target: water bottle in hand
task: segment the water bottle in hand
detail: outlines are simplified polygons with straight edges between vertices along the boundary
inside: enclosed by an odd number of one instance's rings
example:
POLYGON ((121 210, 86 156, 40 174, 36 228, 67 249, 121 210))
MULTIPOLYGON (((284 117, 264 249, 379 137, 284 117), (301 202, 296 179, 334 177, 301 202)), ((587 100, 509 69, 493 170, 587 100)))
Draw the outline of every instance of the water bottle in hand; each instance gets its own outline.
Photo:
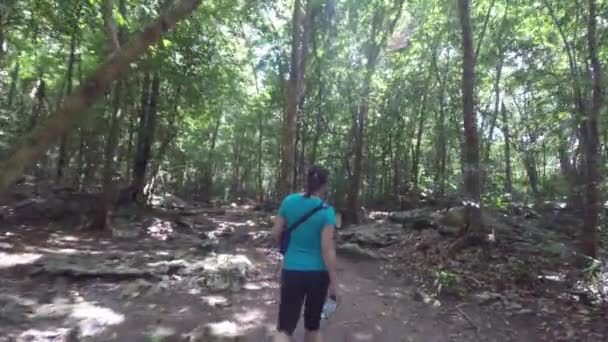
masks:
POLYGON ((337 300, 336 296, 332 296, 334 295, 328 297, 323 307, 322 313, 321 317, 324 319, 328 319, 335 311, 337 306, 337 300))

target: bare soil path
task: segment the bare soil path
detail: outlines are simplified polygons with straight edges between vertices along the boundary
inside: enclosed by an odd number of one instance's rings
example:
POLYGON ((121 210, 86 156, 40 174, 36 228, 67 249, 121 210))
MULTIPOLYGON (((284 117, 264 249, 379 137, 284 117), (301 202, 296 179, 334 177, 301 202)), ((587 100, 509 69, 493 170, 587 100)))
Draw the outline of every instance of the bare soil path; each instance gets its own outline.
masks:
MULTIPOLYGON (((0 286, 0 341, 183 341, 184 335, 206 324, 213 323, 228 330, 245 331, 245 341, 259 342, 266 341, 276 319, 278 285, 277 281, 277 259, 268 247, 268 225, 263 217, 252 218, 246 213, 229 211, 225 215, 212 217, 213 228, 223 232, 217 252, 249 256, 256 270, 239 291, 233 292, 211 292, 193 288, 169 285, 157 286, 154 279, 138 285, 136 280, 96 278, 85 279, 69 276, 31 276, 30 264, 59 254, 78 261, 113 252, 116 263, 127 263, 139 258, 149 263, 160 260, 182 258, 196 261, 205 257, 204 253, 190 247, 188 239, 177 239, 162 241, 146 238, 119 241, 103 236, 91 236, 72 231, 63 231, 57 226, 42 225, 0 227, 0 276, 3 280, 0 286)), ((341 304, 334 316, 322 324, 328 342, 357 342, 362 341, 385 342, 417 341, 428 342, 459 341, 542 341, 538 328, 542 322, 530 315, 509 316, 472 303, 429 300, 421 296, 405 264, 398 276, 382 271, 385 261, 362 261, 342 257, 339 262, 341 304)), ((302 341, 300 326, 294 339, 302 341)), ((159 283, 171 284, 163 278, 159 283)), ((213 341, 205 338, 196 341, 213 341)))

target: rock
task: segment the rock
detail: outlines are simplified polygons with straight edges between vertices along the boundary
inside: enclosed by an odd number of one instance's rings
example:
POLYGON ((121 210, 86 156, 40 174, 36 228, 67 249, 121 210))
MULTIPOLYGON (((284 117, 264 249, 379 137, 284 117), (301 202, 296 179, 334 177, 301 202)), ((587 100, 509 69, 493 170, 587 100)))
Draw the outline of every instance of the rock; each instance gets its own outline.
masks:
POLYGON ((69 342, 79 342, 79 337, 78 339, 79 334, 78 327, 71 327, 69 328, 45 329, 43 331, 34 329, 30 329, 24 332, 17 337, 16 342, 52 342, 56 341, 69 342))
POLYGON ((240 255, 219 254, 207 258, 202 261, 189 264, 179 273, 186 275, 194 275, 198 276, 196 282, 199 286, 203 286, 213 291, 239 291, 253 271, 253 264, 246 256, 240 255))
POLYGON ((80 302, 72 305, 67 322, 71 326, 76 326, 80 332, 80 337, 85 337, 89 338, 96 335, 100 334, 106 330, 111 326, 121 324, 125 319, 124 315, 116 312, 109 308, 98 306, 88 302, 80 302))
POLYGON ((138 297, 145 292, 152 288, 152 284, 142 279, 139 279, 135 281, 126 285, 121 294, 121 297, 130 299, 138 297))
POLYGON ((179 225, 180 226, 190 229, 192 229, 193 228, 195 224, 194 225, 195 220, 193 218, 189 217, 180 216, 175 219, 175 223, 179 225))
POLYGON ((505 303, 504 304, 507 310, 516 311, 524 309, 522 308, 524 307, 520 304, 515 302, 511 302, 505 301, 505 303))
POLYGON ((450 209, 446 212, 441 215, 438 220, 438 224, 444 226, 461 228, 465 223, 465 207, 456 207, 450 209))
POLYGON ((500 294, 487 291, 485 291, 475 295, 475 299, 478 304, 483 305, 489 304, 493 302, 498 301, 502 299, 502 297, 500 294))
POLYGON ((103 278, 115 280, 125 280, 143 278, 157 278, 161 275, 167 273, 167 268, 155 267, 151 265, 147 266, 133 266, 125 265, 124 259, 107 259, 101 256, 93 256, 89 255, 85 257, 75 258, 71 256, 55 255, 53 256, 49 255, 44 258, 32 264, 31 275, 45 274, 52 276, 63 276, 75 278, 103 278))
POLYGON ((190 333, 186 335, 184 341, 191 342, 241 342, 245 341, 245 337, 244 332, 239 329, 239 326, 233 322, 227 321, 222 321, 224 322, 207 324, 197 328, 190 333))
POLYGON ((428 218, 420 218, 416 219, 412 222, 408 224, 404 224, 403 227, 408 229, 417 230, 433 229, 437 228, 437 227, 435 223, 432 219, 428 218))
POLYGON ((355 226, 340 233, 340 238, 345 241, 367 247, 385 247, 397 242, 401 235, 402 234, 401 229, 398 225, 384 224, 365 224, 363 225, 355 226))
POLYGON ((214 307, 223 308, 229 307, 233 305, 232 304, 226 297, 222 296, 204 296, 203 299, 207 305, 214 307))
POLYGON ((111 227, 112 237, 118 239, 131 239, 139 237, 141 233, 141 229, 138 224, 128 220, 120 218, 114 218, 111 223, 111 227))
POLYGON ((174 227, 174 223, 170 221, 157 218, 152 218, 144 222, 144 229, 146 234, 156 239, 163 240, 169 240, 173 238, 175 231, 174 227))
POLYGON ((427 208, 420 208, 404 211, 394 212, 390 213, 389 217, 388 217, 390 221, 397 223, 411 223, 412 221, 424 218, 430 218, 431 210, 427 208))
POLYGON ((374 211, 370 212, 368 217, 372 220, 377 221, 385 220, 389 218, 389 214, 388 212, 380 211, 374 211))
POLYGON ((419 289, 415 289, 412 293, 412 298, 416 301, 422 302, 426 304, 434 303, 434 299, 424 291, 419 289))
POLYGON ((202 240, 198 245, 197 243, 197 248, 201 251, 205 253, 209 253, 217 251, 219 245, 219 241, 216 239, 209 239, 209 238, 206 240, 202 240))
POLYGON ((353 243, 346 243, 338 246, 337 251, 343 254, 353 257, 358 257, 368 259, 379 259, 382 257, 377 254, 369 250, 363 248, 357 244, 353 243))
POLYGON ((28 315, 32 312, 32 308, 36 303, 33 301, 23 299, 19 297, 6 294, 0 294, 0 321, 14 324, 18 324, 26 322, 28 315))
MULTIPOLYGON (((180 212, 181 215, 195 216, 206 215, 224 215, 226 212, 226 210, 221 208, 205 208, 201 209, 187 209, 180 212)), ((197 217, 197 221, 201 220, 197 217)))
POLYGON ((537 249, 542 251, 552 257, 563 259, 567 259, 570 255, 570 251, 564 243, 548 241, 535 246, 537 249))
POLYGON ((57 219, 63 217, 65 212, 62 202, 55 198, 46 199, 44 198, 36 197, 26 199, 17 203, 14 208, 14 214, 21 220, 47 218, 48 219, 57 219))
POLYGON ((214 291, 222 291, 226 290, 239 291, 245 282, 250 271, 253 266, 251 262, 246 258, 233 260, 223 259, 220 257, 215 265, 206 266, 204 274, 206 287, 214 291))
POLYGON ((449 226, 439 226, 438 229, 438 233, 442 236, 455 236, 459 235, 461 228, 457 227, 449 226))
POLYGON ((179 341, 180 335, 174 328, 162 326, 153 327, 153 331, 148 334, 146 341, 157 341, 161 342, 168 341, 179 341))
POLYGON ((527 315, 534 314, 534 310, 530 309, 522 309, 518 311, 517 310, 517 314, 522 315, 527 315))
POLYGON ((169 209, 183 209, 188 206, 187 202, 171 194, 167 194, 163 196, 152 196, 151 202, 152 206, 168 208, 169 209))

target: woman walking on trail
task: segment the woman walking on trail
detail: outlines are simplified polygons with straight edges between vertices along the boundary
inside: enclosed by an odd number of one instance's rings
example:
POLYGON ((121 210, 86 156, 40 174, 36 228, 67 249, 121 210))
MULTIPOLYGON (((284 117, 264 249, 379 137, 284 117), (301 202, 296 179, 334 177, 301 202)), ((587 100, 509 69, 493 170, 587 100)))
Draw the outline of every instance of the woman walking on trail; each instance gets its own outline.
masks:
POLYGON ((306 192, 288 195, 282 202, 273 229, 273 237, 281 243, 281 251, 284 255, 281 286, 278 324, 274 342, 287 342, 295 330, 300 317, 302 305, 304 305, 305 342, 321 342, 322 338, 319 331, 322 311, 328 294, 334 298, 337 294, 336 257, 334 242, 334 230, 336 219, 334 210, 320 199, 320 194, 325 190, 327 182, 327 172, 319 166, 313 166, 308 170, 306 192))

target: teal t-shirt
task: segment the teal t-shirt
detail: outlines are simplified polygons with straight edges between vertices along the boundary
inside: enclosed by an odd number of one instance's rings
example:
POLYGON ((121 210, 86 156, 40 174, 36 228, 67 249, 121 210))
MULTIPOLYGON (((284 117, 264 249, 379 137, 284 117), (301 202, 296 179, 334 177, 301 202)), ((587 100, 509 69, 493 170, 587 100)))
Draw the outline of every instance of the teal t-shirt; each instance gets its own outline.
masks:
MULTIPOLYGON (((321 235, 323 227, 327 225, 335 226, 336 221, 334 208, 328 207, 318 211, 299 226, 291 233, 290 242, 284 257, 283 267, 285 270, 302 271, 320 271, 327 270, 321 252, 321 235)), ((299 219, 321 204, 322 200, 317 197, 306 197, 300 193, 288 195, 282 202, 278 213, 286 222, 286 229, 299 219)))

